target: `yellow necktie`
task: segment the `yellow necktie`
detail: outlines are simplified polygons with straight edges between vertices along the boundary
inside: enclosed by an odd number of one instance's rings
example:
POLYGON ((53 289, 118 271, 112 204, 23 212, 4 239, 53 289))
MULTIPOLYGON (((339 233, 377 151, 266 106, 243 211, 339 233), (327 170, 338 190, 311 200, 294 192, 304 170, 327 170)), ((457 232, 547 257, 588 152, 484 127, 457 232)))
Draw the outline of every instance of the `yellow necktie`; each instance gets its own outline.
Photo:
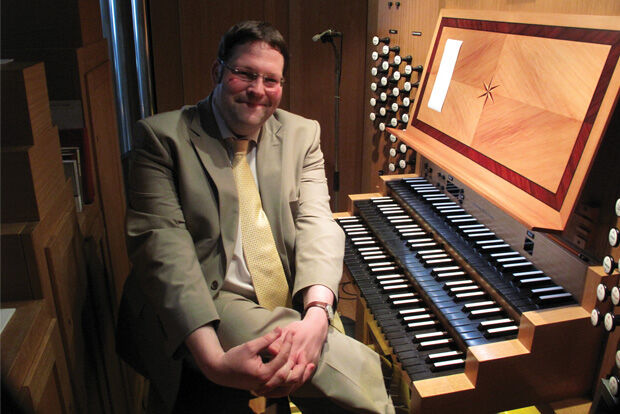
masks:
POLYGON ((254 284, 255 292, 260 305, 270 310, 280 306, 287 306, 291 303, 288 285, 267 217, 262 207, 259 193, 246 157, 249 140, 233 139, 234 154, 233 163, 233 171, 238 192, 240 221, 242 236, 242 244, 246 263, 254 284))

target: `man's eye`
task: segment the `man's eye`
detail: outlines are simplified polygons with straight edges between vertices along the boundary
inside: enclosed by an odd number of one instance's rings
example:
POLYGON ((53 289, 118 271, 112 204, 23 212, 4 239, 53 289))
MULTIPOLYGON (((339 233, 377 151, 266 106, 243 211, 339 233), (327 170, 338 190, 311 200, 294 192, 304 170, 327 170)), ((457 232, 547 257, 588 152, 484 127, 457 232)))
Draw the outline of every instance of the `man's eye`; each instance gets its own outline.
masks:
POLYGON ((279 80, 273 78, 267 77, 265 77, 264 80, 265 85, 270 86, 275 86, 279 84, 279 80))
POLYGON ((250 81, 252 81, 256 79, 257 77, 257 75, 251 72, 239 70, 238 72, 238 76, 239 76, 245 80, 250 81))

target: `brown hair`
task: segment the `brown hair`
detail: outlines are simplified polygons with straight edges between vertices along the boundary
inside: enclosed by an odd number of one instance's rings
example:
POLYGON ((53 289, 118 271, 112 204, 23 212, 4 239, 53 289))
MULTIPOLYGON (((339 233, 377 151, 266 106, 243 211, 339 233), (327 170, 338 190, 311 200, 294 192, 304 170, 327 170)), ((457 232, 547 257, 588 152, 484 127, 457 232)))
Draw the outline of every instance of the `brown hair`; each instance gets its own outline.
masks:
POLYGON ((256 21, 248 20, 233 25, 222 37, 219 44, 218 53, 218 57, 221 61, 227 62, 232 53, 235 46, 255 41, 264 41, 272 47, 280 52, 284 58, 284 65, 283 72, 286 71, 289 56, 287 46, 283 36, 276 28, 269 23, 262 21, 256 21))

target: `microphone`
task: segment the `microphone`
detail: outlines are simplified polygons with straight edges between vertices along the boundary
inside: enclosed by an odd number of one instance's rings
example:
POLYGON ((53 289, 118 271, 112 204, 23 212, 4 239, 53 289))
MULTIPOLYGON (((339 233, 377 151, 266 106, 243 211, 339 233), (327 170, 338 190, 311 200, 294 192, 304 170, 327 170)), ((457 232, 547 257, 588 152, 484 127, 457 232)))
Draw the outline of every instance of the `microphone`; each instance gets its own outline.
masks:
POLYGON ((312 37, 312 41, 316 42, 320 40, 324 42, 333 37, 338 37, 342 35, 342 33, 334 30, 333 29, 329 29, 327 30, 326 30, 321 33, 317 34, 312 37))

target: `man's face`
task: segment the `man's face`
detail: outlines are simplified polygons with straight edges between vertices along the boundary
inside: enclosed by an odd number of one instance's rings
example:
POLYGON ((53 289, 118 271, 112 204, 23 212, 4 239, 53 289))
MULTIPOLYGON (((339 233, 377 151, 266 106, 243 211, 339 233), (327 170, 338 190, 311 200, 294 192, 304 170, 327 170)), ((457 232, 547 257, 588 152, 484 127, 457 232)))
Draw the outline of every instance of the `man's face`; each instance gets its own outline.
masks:
MULTIPOLYGON (((250 135, 258 131, 269 117, 273 114, 280 102, 282 94, 282 86, 266 88, 262 76, 251 82, 241 79, 220 63, 215 63, 212 72, 216 86, 214 91, 215 99, 221 114, 230 129, 236 134, 242 136, 250 135)), ((231 58, 225 63, 231 68, 235 68, 279 79, 283 76, 284 59, 280 52, 261 40, 235 46, 231 58)))

